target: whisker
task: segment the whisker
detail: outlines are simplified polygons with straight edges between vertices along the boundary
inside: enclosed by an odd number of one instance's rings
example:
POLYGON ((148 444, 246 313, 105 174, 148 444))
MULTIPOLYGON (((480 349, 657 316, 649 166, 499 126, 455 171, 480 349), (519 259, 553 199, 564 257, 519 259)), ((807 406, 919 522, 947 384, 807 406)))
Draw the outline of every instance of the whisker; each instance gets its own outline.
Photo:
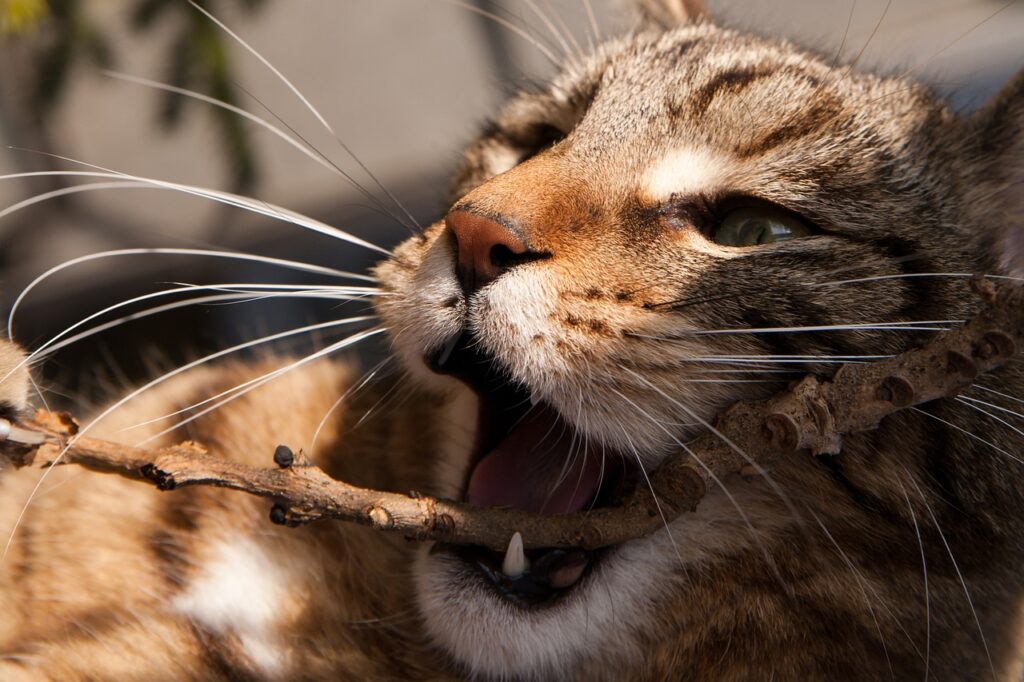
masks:
MULTIPOLYGON (((161 419, 172 417, 205 404, 213 402, 210 406, 192 415, 137 443, 136 447, 140 447, 154 440, 166 435, 238 398, 243 396, 278 377, 304 365, 386 331, 384 327, 375 328, 349 336, 320 350, 305 356, 285 366, 246 381, 211 397, 198 402, 189 407, 147 422, 152 423, 161 419)), ((128 430, 143 425, 139 424, 120 431, 128 430)))
MULTIPOLYGON (((672 533, 670 525, 658 499, 652 484, 644 466, 639 452, 633 443, 625 428, 620 425, 620 428, 629 443, 631 451, 644 478, 645 483, 650 491, 657 510, 674 551, 681 566, 685 569, 686 564, 684 560, 672 533)), ((641 415, 645 416, 653 422, 657 423, 651 416, 647 414, 638 406, 621 393, 612 389, 623 399, 632 405, 641 415)))
POLYGON ((13 338, 13 323, 16 312, 25 298, 34 288, 47 279, 57 273, 79 264, 105 258, 132 255, 183 255, 220 258, 260 263, 311 273, 376 282, 374 278, 344 271, 295 261, 239 252, 233 252, 190 248, 160 247, 149 248, 145 247, 113 250, 84 255, 63 262, 50 268, 35 278, 18 294, 8 314, 7 329, 8 338, 13 338))
POLYGON ((955 45, 960 41, 1007 9, 1015 4, 1015 0, 1008 0, 1008 1, 981 20, 971 26, 926 59, 906 70, 897 77, 900 79, 907 78, 940 56, 955 45))
POLYGON ((574 49, 576 55, 581 59, 586 56, 579 42, 576 38, 573 31, 569 27, 556 7, 552 4, 551 0, 543 0, 545 5, 562 33, 567 39, 574 49))
POLYGON ((376 198, 351 177, 316 151, 303 144, 266 120, 240 107, 202 93, 142 77, 106 70, 102 70, 103 75, 128 83, 175 94, 206 103, 233 113, 267 130, 333 174, 345 180, 372 201, 376 201, 376 198))
POLYGON ((332 404, 318 424, 313 434, 308 448, 309 452, 313 452, 317 441, 322 430, 331 416, 348 396, 353 396, 369 384, 384 367, 393 359, 391 355, 380 362, 375 366, 358 382, 348 389, 332 404))
POLYGON ((271 115, 296 138, 305 144, 309 149, 333 168, 364 196, 371 202, 366 208, 390 218, 400 225, 413 231, 422 229, 401 203, 389 192, 384 187, 343 141, 335 135, 336 142, 352 157, 399 208, 408 218, 403 218, 395 213, 377 197, 359 183, 355 178, 317 148, 304 136, 274 112, 270 107, 254 94, 242 86, 236 84, 236 86, 271 115))
MULTIPOLYGON (((225 301, 236 301, 250 296, 249 292, 242 291, 225 294, 199 297, 175 302, 136 312, 107 322, 73 336, 60 343, 56 343, 74 329, 115 310, 144 301, 171 295, 205 290, 222 291, 222 285, 188 285, 180 287, 153 292, 113 304, 70 325, 32 351, 20 362, 0 379, 1 383, 15 371, 44 354, 51 354, 73 343, 128 322, 186 306, 225 301)), ((311 297, 307 290, 289 291, 270 292, 266 297, 290 297, 307 298, 311 297)), ((348 297, 343 294, 332 294, 326 298, 350 300, 361 300, 363 296, 348 297)), ((273 288, 288 289, 291 285, 264 285, 273 288)))
MULTIPOLYGON (((894 671, 880 623, 868 593, 868 585, 866 580, 818 516, 813 510, 807 509, 835 548, 843 561, 856 579, 879 635, 879 640, 886 658, 893 680, 895 680, 894 671)), ((880 604, 882 603, 872 588, 872 594, 880 604)))
MULTIPOLYGON (((930 272, 926 273, 909 273, 882 275, 825 282, 816 282, 806 283, 806 286, 812 287, 845 285, 847 284, 900 279, 927 278, 937 278, 942 277, 968 279, 973 278, 978 273, 959 273, 930 272)), ((1024 281, 1024 278, 1002 275, 986 274, 982 277, 988 279, 1018 281, 1024 281)))
POLYGON ((738 454, 764 479, 783 503, 796 521, 802 522, 801 517, 788 496, 771 476, 768 471, 723 433, 689 407, 637 373, 630 369, 626 368, 627 372, 635 378, 684 411, 692 419, 697 421, 738 454))
MULTIPOLYGON (((656 419, 619 391, 611 389, 617 394, 636 409, 641 415, 645 417, 664 432, 675 444, 686 452, 705 472, 708 476, 722 491, 740 516, 754 541, 758 546, 771 570, 784 589, 788 589, 774 560, 771 556, 749 518, 731 492, 713 470, 705 464, 697 454, 656 419)), ((641 465, 642 470, 653 495, 653 489, 645 469, 641 465)), ((658 510, 664 520, 660 505, 658 505, 658 510)), ((669 527, 666 520, 665 522, 666 531, 669 527)), ((639 453, 637 457, 639 462, 639 453)))
MULTIPOLYGON (((270 70, 272 74, 290 90, 302 103, 306 108, 331 135, 346 153, 370 178, 377 186, 407 217, 413 226, 419 228, 418 222, 399 200, 389 191, 340 137, 318 110, 287 77, 266 58, 250 44, 209 11, 193 0, 188 0, 191 6, 205 16, 270 70)), ((361 187, 346 174, 343 174, 357 187, 361 187)), ((371 200, 377 200, 367 193, 371 200)), ((299 136, 312 149, 311 145, 299 136)), ((339 167, 338 171, 343 173, 339 167)))
POLYGON ((998 679, 981 622, 974 605, 965 579, 955 558, 951 548, 939 524, 933 509, 928 503, 924 493, 907 471, 908 480, 917 490, 923 505, 928 512, 951 561, 964 592, 968 604, 972 612, 978 632, 986 654, 993 680, 998 679))
POLYGON ((1006 450, 983 438, 982 438, 959 426, 917 407, 910 407, 909 409, 934 419, 962 433, 967 436, 984 444, 990 447, 996 451, 1019 463, 1024 464, 1024 461, 1006 450))
POLYGON ((977 411, 1002 424, 1019 435, 1024 436, 1024 431, 1014 426, 1009 422, 994 414, 964 399, 960 396, 956 396, 956 400, 961 403, 977 411))
POLYGON ((984 405, 992 409, 1024 419, 1024 413, 1017 412, 997 405, 993 403, 992 403, 963 395, 957 397, 961 400, 984 405))
POLYGON ((264 283, 221 283, 202 285, 184 282, 171 281, 167 283, 182 287, 185 290, 208 290, 242 294, 250 293, 271 295, 275 293, 290 293, 301 294, 312 297, 321 297, 342 300, 362 300, 372 297, 384 297, 396 295, 392 292, 387 292, 375 287, 324 285, 264 283))
POLYGON ((897 481, 908 506, 919 546, 922 564, 926 609, 926 638, 925 661, 925 671, 924 680, 928 680, 930 675, 931 631, 931 605, 927 564, 925 552, 921 533, 912 503, 901 480, 897 477, 897 481))
POLYGON ((870 44, 876 36, 884 21, 892 5, 893 0, 887 0, 886 5, 868 38, 863 45, 858 53, 841 75, 841 81, 852 72, 856 65, 865 53, 870 44))
POLYGON ((563 53, 566 57, 570 57, 570 48, 564 37, 545 12, 544 13, 534 0, 523 0, 531 10, 542 22, 558 43, 563 53))
MULTIPOLYGON (((825 282, 805 282, 803 285, 811 288, 896 279, 928 277, 972 278, 977 273, 903 273, 825 282)), ((700 297, 676 299, 655 303, 646 304, 649 309, 658 309, 662 308, 674 311, 698 305, 703 305, 737 298, 749 294, 747 290, 742 289, 727 294, 705 295, 700 297)), ((1003 275, 988 274, 983 276, 988 279, 1021 281, 1022 278, 1003 275)), ((832 273, 853 270, 863 267, 858 265, 833 270, 832 273)), ((897 262, 912 260, 917 257, 905 257, 897 260, 897 262)), ((634 294, 650 287, 643 287, 632 292, 634 294)))
POLYGON ((152 380, 127 394, 107 408, 80 429, 68 442, 44 470, 36 484, 31 491, 16 519, 0 556, 0 563, 5 559, 28 508, 45 480, 62 459, 64 455, 77 439, 87 433, 105 418, 141 394, 162 383, 189 370, 230 354, 265 343, 292 336, 322 329, 372 320, 375 316, 365 316, 337 321, 330 321, 287 330, 238 344, 209 354, 180 366, 152 380))
POLYGON ((385 255, 390 256, 390 251, 327 224, 274 204, 227 192, 187 185, 119 172, 69 157, 30 150, 26 150, 98 170, 102 172, 68 171, 40 171, 0 176, 1 179, 51 175, 63 175, 85 177, 94 177, 135 180, 149 185, 154 189, 167 189, 207 199, 286 222, 328 236, 360 246, 385 255))
MULTIPOLYGON (((41 193, 17 202, 6 207, 0 211, 0 219, 36 204, 42 203, 49 200, 82 192, 115 189, 144 188, 149 186, 145 183, 134 181, 119 181, 117 182, 101 182, 65 187, 41 193)), ((0 179, 7 179, 13 176, 1 176, 0 179)))
POLYGON ((976 384, 971 387, 973 388, 985 391, 1013 401, 1024 405, 1024 399, 1019 398, 993 389, 976 384))
POLYGON ((601 39, 601 33, 592 7, 591 0, 582 0, 582 3, 585 9, 593 34, 594 40, 600 43, 601 39))
POLYGON ((562 62, 550 49, 521 27, 492 12, 460 0, 440 0, 447 3, 479 15, 494 22, 512 32, 532 45, 553 65, 557 68, 561 68, 562 62))
POLYGON ((878 331, 946 331, 947 327, 919 326, 920 325, 945 325, 962 324, 965 320, 923 320, 925 321, 866 323, 858 323, 842 325, 817 325, 794 327, 746 328, 711 330, 695 330, 689 333, 696 336, 707 335, 732 334, 792 333, 797 333, 829 331, 859 331, 863 330, 878 331))

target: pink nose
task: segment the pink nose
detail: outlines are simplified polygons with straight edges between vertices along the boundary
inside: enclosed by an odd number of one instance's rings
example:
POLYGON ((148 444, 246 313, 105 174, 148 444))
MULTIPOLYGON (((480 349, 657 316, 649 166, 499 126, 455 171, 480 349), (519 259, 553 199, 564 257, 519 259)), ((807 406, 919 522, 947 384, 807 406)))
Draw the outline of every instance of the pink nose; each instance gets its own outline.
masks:
POLYGON ((511 230, 493 219, 463 210, 449 212, 445 223, 455 236, 458 249, 457 273, 464 291, 469 294, 493 281, 528 255, 528 248, 524 241, 511 230))

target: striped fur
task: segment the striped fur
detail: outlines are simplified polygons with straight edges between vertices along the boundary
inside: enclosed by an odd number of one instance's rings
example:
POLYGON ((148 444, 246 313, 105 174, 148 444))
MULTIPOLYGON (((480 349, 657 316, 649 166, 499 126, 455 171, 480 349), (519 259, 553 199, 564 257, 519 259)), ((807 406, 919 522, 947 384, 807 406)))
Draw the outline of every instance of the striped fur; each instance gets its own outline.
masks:
MULTIPOLYGON (((516 96, 469 149, 454 184, 453 207, 513 223, 542 259, 519 265, 467 299, 456 280, 454 245, 440 222, 404 243, 374 272, 389 295, 376 302, 404 371, 397 390, 415 392, 356 423, 390 388, 378 386, 334 416, 313 455, 335 476, 390 489, 461 495, 473 427, 473 398, 461 384, 428 371, 422 359, 468 325, 487 352, 592 441, 608 444, 651 466, 729 402, 777 391, 798 356, 797 372, 833 372, 828 356, 874 356, 898 352, 925 339, 929 331, 873 329, 708 334, 713 331, 963 319, 974 307, 962 278, 914 276, 932 273, 1020 273, 1024 255, 1020 186, 1024 178, 1024 76, 969 120, 956 117, 922 85, 854 72, 791 46, 698 22, 664 28, 680 8, 664 0, 648 3, 649 28, 605 44, 585 61, 568 66, 547 89, 516 96), (799 213, 821 229, 811 237, 755 248, 722 247, 706 238, 709 215, 742 195, 799 213), (761 383, 701 382, 709 369, 738 369, 761 383), (760 358, 755 364, 712 363, 716 356, 760 358)), ((28 510, 0 572, 0 680, 238 679, 461 679, 698 680, 911 679, 1021 679, 1024 481, 1019 417, 1020 404, 991 391, 1024 398, 1024 372, 1015 363, 966 395, 996 407, 948 399, 889 419, 875 432, 849 437, 840 456, 781 461, 765 480, 726 479, 697 510, 656 535, 618 547, 563 599, 543 609, 519 610, 483 587, 480 577, 449 557, 336 523, 287 530, 265 524, 266 503, 220 491, 154 492, 145 487, 68 469, 55 472, 28 510)), ((277 442, 302 442, 353 378, 346 365, 321 362, 199 420, 186 435, 243 461, 261 461, 277 442)), ((122 413, 121 424, 211 395, 268 368, 233 365, 186 375, 122 413)), ((0 479, 0 532, 9 532, 37 478, 34 472, 5 472, 0 479)), ((20 382, 6 400, 16 409, 25 400, 20 382)))

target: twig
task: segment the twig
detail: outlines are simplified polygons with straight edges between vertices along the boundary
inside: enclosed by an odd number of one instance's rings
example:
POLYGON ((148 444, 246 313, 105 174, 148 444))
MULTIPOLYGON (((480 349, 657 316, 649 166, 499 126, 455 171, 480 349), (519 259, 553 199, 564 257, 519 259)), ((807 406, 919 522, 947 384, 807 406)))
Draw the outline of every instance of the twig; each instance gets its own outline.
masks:
MULTIPOLYGON (((542 515, 509 508, 477 508, 456 501, 359 488, 329 477, 300 453, 294 454, 284 445, 275 452, 276 468, 257 468, 214 457, 191 441, 160 450, 146 450, 75 435, 77 427, 69 416, 40 411, 33 422, 7 426, 15 430, 1 450, 16 466, 51 463, 67 445, 60 462, 149 482, 166 491, 196 484, 228 488, 274 499, 271 521, 292 526, 326 518, 352 521, 415 538, 484 546, 504 551, 514 531, 521 532, 525 547, 593 549, 648 535, 687 510, 693 510, 704 495, 710 475, 682 450, 670 454, 650 476, 651 487, 637 486, 619 505, 563 515, 542 515), (40 445, 29 443, 33 438, 46 441, 40 445)), ((717 477, 742 471, 747 463, 740 450, 765 467, 782 454, 805 450, 814 455, 840 452, 842 435, 874 429, 881 419, 904 408, 956 394, 968 387, 979 374, 998 368, 1013 358, 1024 344, 1024 287, 974 278, 971 285, 984 301, 983 310, 962 327, 937 334, 927 345, 878 362, 844 365, 831 380, 822 381, 810 375, 767 401, 737 403, 720 414, 715 423, 716 433, 706 433, 686 445, 717 477)))

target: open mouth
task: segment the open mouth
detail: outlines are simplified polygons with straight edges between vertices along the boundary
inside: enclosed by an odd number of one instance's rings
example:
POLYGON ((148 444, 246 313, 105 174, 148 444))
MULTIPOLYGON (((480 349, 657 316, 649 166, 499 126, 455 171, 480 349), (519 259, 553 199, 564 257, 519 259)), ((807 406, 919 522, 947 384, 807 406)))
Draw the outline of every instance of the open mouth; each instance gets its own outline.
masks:
MULTIPOLYGON (((567 514, 612 504, 632 489, 640 471, 617 452, 590 442, 546 402, 534 398, 529 388, 511 380, 495 360, 482 351, 472 334, 466 331, 453 345, 429 360, 432 370, 455 377, 470 387, 479 397, 478 429, 463 495, 470 504, 483 507, 511 507, 541 514, 567 514)), ((524 549, 517 533, 504 553, 477 546, 437 546, 434 550, 451 553, 477 569, 502 596, 521 606, 537 607, 551 603, 582 580, 608 550, 586 551, 579 549, 524 549)))

